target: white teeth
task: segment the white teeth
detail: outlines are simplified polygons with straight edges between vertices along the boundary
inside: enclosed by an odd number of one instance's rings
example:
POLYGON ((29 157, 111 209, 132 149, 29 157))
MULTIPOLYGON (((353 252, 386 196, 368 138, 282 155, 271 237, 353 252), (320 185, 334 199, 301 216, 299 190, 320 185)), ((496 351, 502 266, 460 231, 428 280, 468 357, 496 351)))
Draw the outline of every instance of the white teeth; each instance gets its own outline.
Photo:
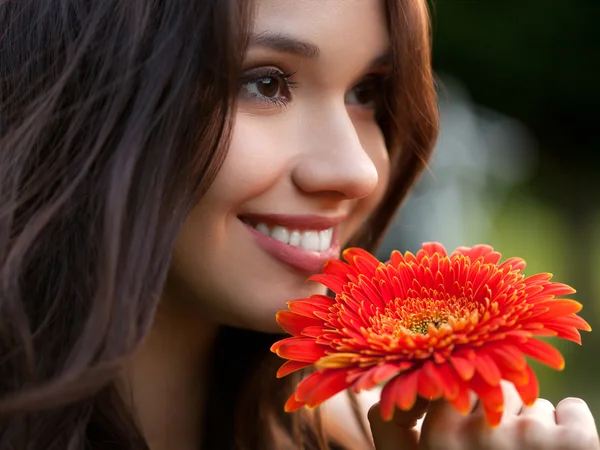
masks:
POLYGON ((332 239, 333 233, 333 229, 326 229, 328 230, 323 230, 319 232, 319 251, 324 251, 328 250, 331 246, 332 239))
POLYGON ((254 228, 258 231, 276 240, 292 246, 300 247, 310 251, 321 252, 328 250, 331 247, 333 234, 333 228, 319 231, 315 230, 300 231, 298 230, 290 230, 281 226, 274 226, 272 229, 264 223, 258 223, 254 228))
POLYGON ((290 235, 289 231, 285 228, 280 226, 275 226, 271 231, 270 235, 273 239, 277 240, 286 244, 288 244, 290 235))
POLYGON ((259 223, 255 228, 260 232, 267 235, 270 235, 270 231, 269 227, 265 224, 263 223, 259 223))
POLYGON ((301 247, 307 250, 315 251, 319 251, 320 247, 319 238, 319 232, 315 231, 304 231, 302 235, 300 246, 301 247))
POLYGON ((289 245, 298 246, 300 246, 301 240, 301 233, 297 230, 293 230, 290 234, 289 241, 289 245))

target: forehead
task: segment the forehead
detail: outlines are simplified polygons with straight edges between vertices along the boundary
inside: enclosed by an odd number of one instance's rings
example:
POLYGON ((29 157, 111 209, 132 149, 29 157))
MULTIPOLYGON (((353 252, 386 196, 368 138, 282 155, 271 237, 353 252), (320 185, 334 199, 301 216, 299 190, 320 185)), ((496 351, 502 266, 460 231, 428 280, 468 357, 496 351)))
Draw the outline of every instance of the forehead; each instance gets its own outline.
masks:
POLYGON ((256 12, 253 28, 253 34, 270 33, 283 33, 313 44, 319 47, 323 55, 334 53, 339 57, 360 58, 361 53, 371 54, 384 52, 389 47, 389 38, 384 1, 380 0, 256 0, 256 12))

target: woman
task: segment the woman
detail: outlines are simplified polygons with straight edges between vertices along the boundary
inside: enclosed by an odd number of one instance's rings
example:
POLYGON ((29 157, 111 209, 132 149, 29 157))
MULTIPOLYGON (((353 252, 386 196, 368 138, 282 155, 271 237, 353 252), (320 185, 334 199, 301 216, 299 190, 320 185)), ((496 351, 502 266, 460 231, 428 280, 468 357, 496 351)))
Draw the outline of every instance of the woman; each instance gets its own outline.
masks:
MULTIPOLYGON (((353 400, 337 397, 324 410, 288 415, 281 408, 293 385, 273 377, 280 361, 268 352, 278 330, 273 315, 288 301, 322 289, 304 280, 345 245, 373 247, 431 153, 437 127, 425 1, 407 0, 242 0, 49 0, 42 2, 9 1, 0 3, 0 130, 1 372, 0 449, 131 449, 171 450, 205 449, 368 448, 371 442, 362 418, 351 415, 353 400)), ((508 388, 507 399, 513 409, 496 433, 477 423, 477 407, 470 417, 457 417, 442 403, 433 404, 423 424, 420 448, 565 448, 597 448, 597 437, 589 411, 581 401, 569 400, 555 410, 543 400, 524 410, 508 388)), ((372 414, 371 426, 378 450, 416 448, 418 435, 411 425, 423 411, 422 405, 386 424, 372 414)))

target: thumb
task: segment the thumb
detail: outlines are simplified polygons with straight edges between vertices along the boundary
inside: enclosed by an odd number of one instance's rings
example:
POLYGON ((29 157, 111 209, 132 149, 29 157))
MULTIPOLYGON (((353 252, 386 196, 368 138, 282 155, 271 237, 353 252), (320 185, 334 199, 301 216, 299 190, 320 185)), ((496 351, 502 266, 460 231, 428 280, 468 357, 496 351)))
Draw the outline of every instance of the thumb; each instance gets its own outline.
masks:
POLYGON ((410 411, 395 410, 392 421, 384 421, 381 416, 380 404, 378 403, 371 407, 368 413, 368 417, 375 445, 376 450, 418 450, 420 431, 417 426, 417 422, 426 413, 429 403, 427 400, 418 397, 413 407, 410 411))

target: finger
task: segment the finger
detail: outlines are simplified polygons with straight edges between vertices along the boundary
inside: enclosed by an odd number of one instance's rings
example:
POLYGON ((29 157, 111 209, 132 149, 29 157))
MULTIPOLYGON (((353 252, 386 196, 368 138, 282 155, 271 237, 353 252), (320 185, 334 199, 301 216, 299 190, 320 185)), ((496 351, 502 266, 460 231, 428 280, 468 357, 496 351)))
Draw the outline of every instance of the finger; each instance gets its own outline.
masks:
POLYGON ((504 408, 503 419, 511 416, 518 415, 522 410, 524 406, 523 402, 520 396, 513 383, 503 380, 502 379, 501 384, 503 394, 504 404, 504 408))
POLYGON ((396 410, 392 421, 384 421, 381 416, 380 406, 378 402, 368 411, 368 417, 376 449, 379 450, 396 450, 400 449, 414 450, 418 450, 420 431, 416 428, 417 420, 423 416, 427 409, 428 402, 419 398, 414 407, 408 411, 396 410))
POLYGON ((572 427, 579 429, 591 429, 596 427, 592 413, 583 399, 570 397, 562 400, 556 407, 556 423, 561 426, 572 427))
POLYGON ((549 400, 538 398, 533 405, 529 406, 524 406, 519 416, 519 417, 536 419, 537 420, 544 424, 551 425, 556 425, 555 407, 549 400))
MULTIPOLYGON (((438 428, 442 425, 447 425, 452 429, 456 424, 464 422, 466 418, 469 414, 465 415, 458 411, 452 404, 445 400, 438 400, 431 403, 427 412, 427 417, 424 423, 424 426, 438 428)), ((476 396, 473 392, 469 392, 470 405, 469 412, 472 414, 478 409, 478 400, 476 396)))
MULTIPOLYGON (((438 400, 431 403, 421 429, 421 444, 423 448, 434 449, 451 449, 464 448, 464 441, 461 434, 470 420, 473 414, 463 414, 454 408, 452 404, 445 400, 438 400)), ((470 405, 469 412, 475 408, 477 401, 477 397, 472 393, 470 393, 470 405)))
POLYGON ((596 450, 600 449, 600 441, 594 419, 590 410, 586 403, 582 399, 576 398, 566 398, 559 403, 556 408, 556 420, 558 424, 556 438, 557 448, 568 448, 586 450, 596 450))
POLYGON ((417 397, 416 401, 412 408, 408 411, 404 411, 397 408, 394 413, 392 421, 397 425, 401 427, 409 428, 413 428, 417 425, 417 421, 422 418, 427 411, 430 403, 429 401, 421 397, 417 397))

